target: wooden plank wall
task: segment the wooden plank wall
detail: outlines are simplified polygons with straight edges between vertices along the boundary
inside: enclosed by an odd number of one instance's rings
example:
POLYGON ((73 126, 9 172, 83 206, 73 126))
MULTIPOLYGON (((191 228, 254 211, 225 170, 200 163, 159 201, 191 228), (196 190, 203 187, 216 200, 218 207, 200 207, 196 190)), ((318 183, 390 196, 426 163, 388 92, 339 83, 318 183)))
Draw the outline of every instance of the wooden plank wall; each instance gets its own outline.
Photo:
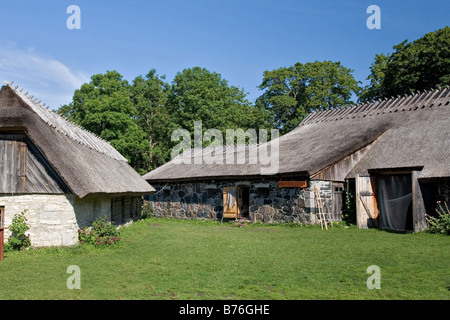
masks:
POLYGON ((68 193, 69 189, 55 171, 32 141, 28 139, 24 133, 0 133, 0 193, 10 194, 13 193, 43 193, 47 194, 52 193, 68 193))
POLYGON ((26 174, 27 180, 27 193, 69 193, 69 189, 58 175, 35 145, 29 141, 27 144, 28 146, 28 157, 26 174))
POLYGON ((357 224, 358 228, 378 227, 378 221, 379 211, 375 194, 376 192, 376 178, 372 176, 361 175, 357 175, 355 179, 356 212, 357 216, 357 224))
POLYGON ((27 156, 25 138, 25 134, 18 134, 11 133, 7 134, 0 134, 0 193, 24 193, 26 190, 26 178, 24 177, 26 170, 27 156))
POLYGON ((117 224, 121 224, 121 223, 130 219, 136 219, 141 216, 142 198, 139 196, 122 196, 118 197, 114 197, 111 201, 112 213, 111 217, 113 221, 117 224))
POLYGON ((359 150, 335 163, 311 176, 311 179, 316 180, 339 181, 344 182, 347 175, 351 170, 361 159, 370 149, 372 145, 370 144, 359 150))

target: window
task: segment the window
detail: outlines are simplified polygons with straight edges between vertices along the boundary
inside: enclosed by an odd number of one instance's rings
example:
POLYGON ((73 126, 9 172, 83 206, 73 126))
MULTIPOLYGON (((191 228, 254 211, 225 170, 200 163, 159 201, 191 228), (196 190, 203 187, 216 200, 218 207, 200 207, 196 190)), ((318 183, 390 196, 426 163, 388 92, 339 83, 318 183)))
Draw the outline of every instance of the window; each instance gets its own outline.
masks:
POLYGON ((269 194, 270 189, 268 188, 258 188, 257 191, 257 196, 260 197, 266 198, 270 195, 269 194))
POLYGON ((161 190, 164 196, 170 196, 171 194, 171 188, 167 186, 166 186, 161 189, 163 190, 161 190))

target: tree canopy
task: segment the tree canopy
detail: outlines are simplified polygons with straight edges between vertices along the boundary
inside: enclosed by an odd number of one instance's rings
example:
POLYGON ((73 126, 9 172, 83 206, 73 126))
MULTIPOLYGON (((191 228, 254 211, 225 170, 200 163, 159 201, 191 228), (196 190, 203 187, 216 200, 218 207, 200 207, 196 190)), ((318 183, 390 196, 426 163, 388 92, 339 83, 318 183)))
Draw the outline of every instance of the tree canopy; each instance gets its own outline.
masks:
POLYGON ((367 79, 371 82, 364 89, 360 96, 360 101, 367 101, 379 98, 387 98, 398 95, 410 94, 416 91, 420 91, 427 90, 450 84, 450 28, 446 27, 426 34, 424 36, 412 42, 405 40, 393 47, 394 52, 390 54, 377 54, 373 63, 370 69, 371 73, 367 79))
POLYGON ((149 144, 147 169, 153 169, 165 163, 169 158, 170 140, 167 139, 176 126, 172 118, 171 111, 168 105, 168 97, 170 90, 169 84, 164 81, 165 77, 157 74, 155 69, 151 69, 145 76, 137 76, 128 90, 131 101, 135 107, 136 116, 135 123, 144 131, 145 137, 149 144))
MULTIPOLYGON (((354 103, 351 99, 357 96, 360 102, 444 86, 450 84, 450 27, 445 27, 412 42, 404 41, 394 47, 394 53, 378 53, 370 67, 369 84, 362 89, 352 75, 353 70, 333 61, 297 62, 293 66, 264 71, 259 88, 263 93, 252 103, 243 89, 229 84, 220 74, 197 66, 177 73, 171 83, 166 82, 165 76, 158 75, 155 69, 151 69, 145 76, 137 76, 130 85, 117 70, 93 75, 90 82, 75 91, 72 102, 61 107, 57 112, 106 140, 128 159, 129 163, 140 173, 148 172, 170 160, 171 150, 178 143, 170 140, 175 129, 186 129, 194 137, 194 121, 202 121, 202 133, 209 129, 217 129, 225 137, 227 129, 279 129, 282 135, 298 126, 310 112, 349 105, 354 103)), ((213 141, 205 140, 203 146, 213 141)))
POLYGON ((247 94, 241 89, 234 86, 230 86, 226 80, 222 78, 220 74, 211 72, 204 68, 195 67, 183 70, 176 75, 172 83, 170 95, 170 104, 175 114, 177 124, 182 128, 187 129, 193 133, 194 121, 202 121, 203 128, 214 128, 223 132, 227 129, 243 128, 244 129, 264 126, 262 113, 261 109, 255 108, 253 104, 246 98, 247 94))
POLYGON ((275 125, 283 134, 295 128, 310 112, 320 110, 344 106, 352 103, 351 98, 353 93, 357 94, 359 91, 358 83, 354 78, 352 74, 353 70, 343 67, 340 62, 324 61, 322 62, 316 61, 303 64, 299 62, 290 67, 284 67, 270 71, 265 71, 263 75, 263 80, 259 88, 265 91, 259 99, 259 103, 263 105, 274 114, 275 125))
POLYGON ((104 74, 97 74, 92 76, 90 82, 82 85, 81 88, 76 90, 73 97, 73 101, 69 104, 61 107, 58 112, 73 122, 78 124, 97 135, 101 138, 110 142, 112 146, 118 150, 122 155, 126 157, 131 165, 138 170, 147 166, 149 145, 148 141, 145 137, 144 132, 136 122, 137 113, 136 109, 129 96, 128 91, 128 82, 123 79, 122 75, 115 71, 108 71, 104 74))
POLYGON ((145 76, 137 76, 130 85, 118 71, 108 71, 104 74, 93 75, 90 82, 84 84, 75 91, 72 102, 61 107, 57 112, 106 140, 129 160, 130 164, 140 173, 144 173, 161 165, 170 160, 171 149, 176 143, 171 140, 171 133, 177 129, 186 129, 194 135, 194 121, 202 121, 203 132, 211 128, 220 130, 225 136, 226 129, 230 129, 271 128, 270 118, 266 114, 266 110, 255 106, 246 98, 247 94, 240 88, 231 85, 219 74, 200 67, 194 67, 179 72, 170 84, 165 81, 165 76, 158 75, 155 69, 151 69, 145 76))

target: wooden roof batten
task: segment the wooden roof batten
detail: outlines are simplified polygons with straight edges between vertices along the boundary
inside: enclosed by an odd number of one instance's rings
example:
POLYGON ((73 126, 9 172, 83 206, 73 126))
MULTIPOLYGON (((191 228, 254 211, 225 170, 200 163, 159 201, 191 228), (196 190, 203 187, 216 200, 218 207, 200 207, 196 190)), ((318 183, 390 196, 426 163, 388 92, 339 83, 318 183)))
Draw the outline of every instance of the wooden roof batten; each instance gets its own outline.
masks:
POLYGON ((399 95, 395 97, 375 100, 361 104, 335 109, 315 111, 311 113, 301 122, 299 126, 307 125, 307 124, 341 120, 360 117, 373 116, 386 113, 398 112, 400 111, 404 112, 413 111, 419 108, 431 107, 439 104, 449 95, 450 91, 448 86, 445 87, 421 92, 417 92, 410 95, 399 95))

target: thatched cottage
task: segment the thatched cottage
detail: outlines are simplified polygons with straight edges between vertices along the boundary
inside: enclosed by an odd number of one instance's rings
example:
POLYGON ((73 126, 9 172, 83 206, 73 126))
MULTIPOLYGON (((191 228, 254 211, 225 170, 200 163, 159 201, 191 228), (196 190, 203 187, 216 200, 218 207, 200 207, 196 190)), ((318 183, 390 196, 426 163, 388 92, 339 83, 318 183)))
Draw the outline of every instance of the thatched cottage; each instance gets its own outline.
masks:
MULTIPOLYGON (((437 201, 450 201, 450 88, 435 90, 336 109, 316 112, 309 115, 297 128, 273 141, 278 156, 277 172, 262 173, 263 164, 251 160, 260 148, 270 150, 265 143, 244 148, 247 161, 243 164, 231 164, 225 161, 212 163, 199 160, 205 153, 210 154, 212 150, 190 150, 147 174, 143 177, 156 188, 157 192, 147 198, 152 204, 155 215, 185 218, 208 218, 215 219, 244 217, 252 221, 323 223, 324 217, 338 222, 342 215, 344 187, 350 186, 356 202, 356 220, 360 228, 377 227, 401 230, 422 230, 427 227, 425 214, 434 214, 437 201)), ((237 148, 225 147, 222 151, 216 148, 213 152, 221 154, 224 159, 241 151, 237 148)))
POLYGON ((9 226, 14 215, 26 209, 32 246, 49 246, 72 245, 78 242, 77 229, 90 225, 97 217, 105 217, 119 225, 140 216, 142 196, 155 191, 136 171, 130 167, 125 158, 106 141, 64 119, 52 111, 47 109, 8 82, 0 91, 0 223, 4 226, 9 226))

